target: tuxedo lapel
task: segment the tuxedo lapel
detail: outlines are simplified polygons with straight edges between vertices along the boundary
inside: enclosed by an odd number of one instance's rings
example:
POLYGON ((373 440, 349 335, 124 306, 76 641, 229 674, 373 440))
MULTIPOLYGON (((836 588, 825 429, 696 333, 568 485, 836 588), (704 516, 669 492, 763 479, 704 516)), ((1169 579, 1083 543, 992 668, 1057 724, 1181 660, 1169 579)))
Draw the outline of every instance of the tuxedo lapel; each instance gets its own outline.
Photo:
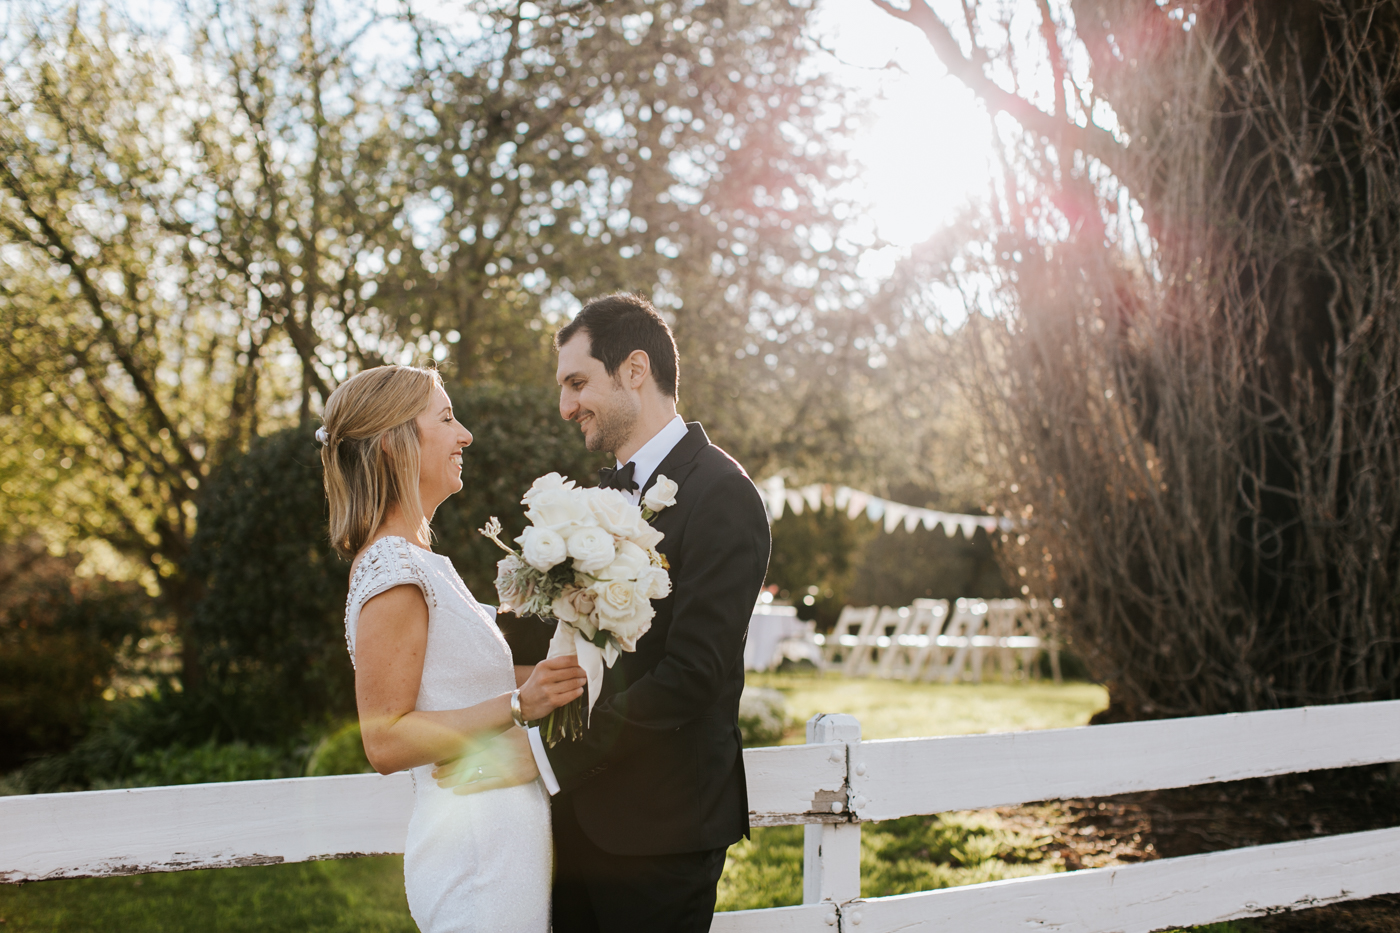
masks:
POLYGON ((689 422, 687 435, 676 444, 654 471, 640 491, 642 498, 656 482, 659 477, 663 475, 680 485, 693 467, 694 460, 701 450, 709 446, 708 438, 699 422, 689 422))

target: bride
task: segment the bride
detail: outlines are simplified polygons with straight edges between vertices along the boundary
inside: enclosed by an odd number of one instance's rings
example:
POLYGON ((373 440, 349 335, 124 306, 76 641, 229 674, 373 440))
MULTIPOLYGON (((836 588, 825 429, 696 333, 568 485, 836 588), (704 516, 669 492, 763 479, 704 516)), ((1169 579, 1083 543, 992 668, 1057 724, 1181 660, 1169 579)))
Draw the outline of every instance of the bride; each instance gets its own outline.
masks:
POLYGON ((405 883, 411 914, 422 931, 500 931, 504 933, 547 933, 552 856, 548 797, 539 782, 522 724, 580 697, 587 677, 572 657, 559 657, 531 667, 516 667, 491 609, 478 604, 446 557, 431 552, 429 522, 439 504, 461 488, 462 451, 473 437, 455 418, 437 372, 413 367, 385 366, 361 372, 338 387, 327 401, 320 438, 333 547, 353 562, 346 614, 346 639, 356 671, 356 696, 365 752, 380 774, 413 768, 415 800, 405 848, 405 883), (480 793, 461 795, 439 788, 429 775, 434 762, 460 758, 480 793))

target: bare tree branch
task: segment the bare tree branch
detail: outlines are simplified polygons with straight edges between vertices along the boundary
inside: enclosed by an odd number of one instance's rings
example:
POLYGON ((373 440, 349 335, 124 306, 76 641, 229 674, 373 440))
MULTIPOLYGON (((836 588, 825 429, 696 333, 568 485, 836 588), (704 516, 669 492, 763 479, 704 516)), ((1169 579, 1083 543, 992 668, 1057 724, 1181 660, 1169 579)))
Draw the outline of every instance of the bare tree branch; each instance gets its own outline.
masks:
MULTIPOLYGON (((870 0, 874 5, 895 18, 918 27, 950 73, 976 94, 991 111, 1007 113, 1029 132, 1046 139, 1065 151, 1078 150, 1102 162, 1117 174, 1122 167, 1123 149, 1111 134, 1092 124, 1081 128, 1068 120, 1047 114, 1029 101, 1002 88, 987 76, 979 65, 963 53, 955 37, 924 0, 911 0, 909 10, 900 9, 887 0, 870 0)), ((1057 88, 1062 96, 1063 86, 1057 82, 1057 88)))

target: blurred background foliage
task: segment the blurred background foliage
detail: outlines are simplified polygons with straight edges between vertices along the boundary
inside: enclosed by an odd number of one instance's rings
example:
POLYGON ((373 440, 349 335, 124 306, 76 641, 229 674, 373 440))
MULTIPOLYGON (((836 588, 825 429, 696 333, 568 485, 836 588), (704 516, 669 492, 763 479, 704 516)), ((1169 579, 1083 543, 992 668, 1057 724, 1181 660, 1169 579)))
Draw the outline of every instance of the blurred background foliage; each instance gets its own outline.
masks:
POLYGON ((51 556, 41 542, 26 540, 0 549, 0 772, 15 767, 31 756, 65 750, 84 734, 89 722, 100 707, 119 667, 119 655, 134 651, 147 616, 146 595, 133 586, 92 578, 74 578, 76 559, 51 556))
POLYGON ((1009 593, 1063 598, 1071 635, 1124 718, 1390 697, 1398 690, 1394 468, 1399 435, 1388 398, 1400 355, 1394 295, 1373 285, 1396 277, 1394 127, 1360 115, 1400 113, 1400 81, 1387 54, 1400 22, 1384 3, 1357 12, 1329 0, 1235 15, 1228 3, 1028 2, 1008 21, 986 1, 945 22, 924 0, 880 9, 912 24, 997 121, 989 195, 875 282, 859 272, 858 204, 846 198, 862 103, 813 61, 812 2, 479 3, 449 20, 362 4, 197 3, 153 28, 101 4, 15 5, 0 51, 0 330, 0 544, 21 570, 7 586, 3 662, 17 673, 5 709, 32 708, 38 656, 68 698, 11 729, 21 758, 72 745, 54 782, 167 747, 243 742, 305 756, 348 712, 349 671, 337 641, 345 568, 325 553, 312 430, 328 392, 355 371, 387 361, 438 363, 477 435, 475 489, 438 516, 440 546, 485 593, 494 553, 472 531, 491 512, 515 523, 517 487, 547 468, 584 476, 596 466, 552 412, 550 335, 583 298, 623 288, 645 291, 673 324, 682 357, 681 409, 759 478, 836 482, 948 512, 993 509, 1020 527, 996 538, 879 531, 830 512, 780 518, 770 584, 825 625, 844 604, 1009 593), (1309 75, 1318 97, 1295 95, 1292 74, 1309 75))
MULTIPOLYGON (((584 478, 599 465, 557 415, 550 336, 582 299, 622 288, 648 292, 673 325, 682 356, 681 409, 759 477, 781 470, 793 480, 917 484, 936 505, 978 501, 980 462, 948 390, 883 365, 886 340, 854 270, 861 247, 842 237, 852 207, 834 193, 853 172, 844 152, 861 119, 836 106, 847 91, 809 66, 808 3, 511 3, 476 6, 464 21, 382 13, 370 5, 290 6, 255 2, 182 5, 157 29, 104 5, 15 5, 5 43, 0 113, 0 327, 11 337, 0 350, 0 543, 15 554, 15 582, 6 585, 4 722, 7 764, 68 749, 25 770, 31 787, 80 786, 140 771, 234 773, 208 747, 272 749, 296 772, 324 734, 354 710, 341 621, 348 568, 326 548, 318 456, 311 438, 324 397, 354 371, 385 362, 436 362, 477 442, 467 458, 466 489, 436 516, 438 542, 477 593, 490 593, 496 554, 474 531, 492 513, 514 530, 522 484, 551 469, 584 478)), ((823 600, 802 612, 833 618, 873 535, 861 519, 780 520, 773 579, 782 590, 823 600)))

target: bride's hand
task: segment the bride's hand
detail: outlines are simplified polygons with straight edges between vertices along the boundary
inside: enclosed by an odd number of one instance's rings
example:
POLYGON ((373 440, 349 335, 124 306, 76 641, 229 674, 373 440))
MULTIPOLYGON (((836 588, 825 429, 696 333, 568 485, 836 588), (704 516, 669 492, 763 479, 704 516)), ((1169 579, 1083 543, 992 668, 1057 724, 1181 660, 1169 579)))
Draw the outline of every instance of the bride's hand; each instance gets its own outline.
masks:
POLYGON ((533 671, 520 690, 521 709, 525 720, 541 719, 553 710, 566 704, 581 696, 587 684, 587 676, 572 654, 544 660, 535 666, 533 671))
POLYGON ((440 787, 463 795, 528 783, 539 775, 525 730, 511 728, 475 748, 469 753, 458 758, 438 762, 433 771, 433 778, 440 787))

